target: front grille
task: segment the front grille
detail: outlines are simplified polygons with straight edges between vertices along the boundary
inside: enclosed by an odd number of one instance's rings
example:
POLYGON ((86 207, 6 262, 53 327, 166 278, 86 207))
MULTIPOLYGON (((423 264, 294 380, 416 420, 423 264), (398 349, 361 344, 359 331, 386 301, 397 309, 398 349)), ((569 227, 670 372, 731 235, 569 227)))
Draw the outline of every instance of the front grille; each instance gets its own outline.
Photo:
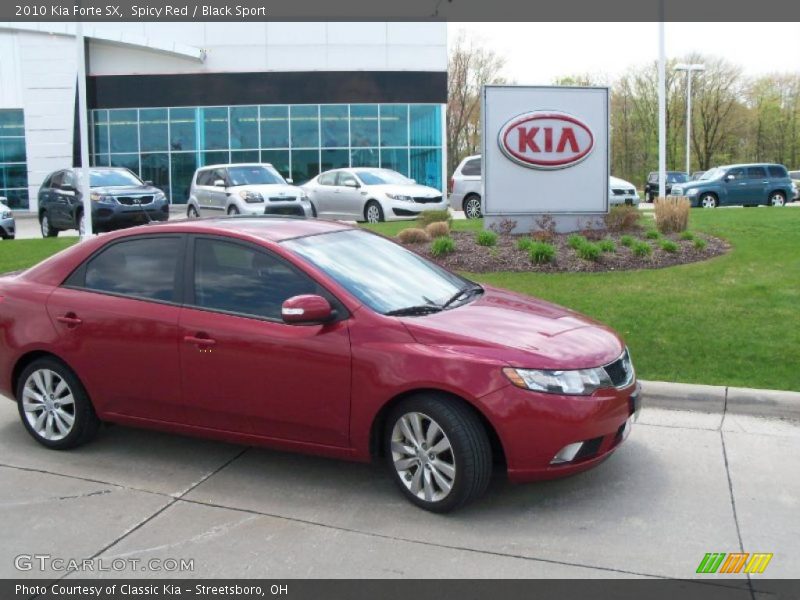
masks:
POLYGON ((604 436, 599 437, 584 441, 584 442, 580 449, 571 462, 575 462, 588 459, 596 456, 603 442, 604 436))
POLYGON ((442 201, 442 196, 437 196, 433 197, 414 197, 414 202, 423 204, 430 203, 438 203, 442 201))
POLYGON ((392 207, 392 210, 395 216, 406 217, 414 216, 418 216, 419 214, 418 212, 412 211, 405 209, 401 209, 392 207))
POLYGON ((116 197, 116 200, 121 204, 126 206, 143 205, 147 205, 153 202, 153 195, 147 195, 145 196, 124 196, 116 197))
POLYGON ((623 189, 617 188, 613 188, 612 190, 614 195, 623 195, 627 192, 623 189))
POLYGON ((620 358, 604 367, 604 369, 611 380, 612 384, 618 388, 624 387, 631 383, 633 379, 634 372, 627 348, 620 358))
POLYGON ((296 200, 296 197, 288 196, 273 196, 275 197, 270 197, 267 199, 271 202, 292 202, 296 200))
POLYGON ((265 209, 264 214, 269 215, 275 215, 298 216, 304 217, 305 214, 301 206, 297 205, 292 206, 267 206, 265 209))

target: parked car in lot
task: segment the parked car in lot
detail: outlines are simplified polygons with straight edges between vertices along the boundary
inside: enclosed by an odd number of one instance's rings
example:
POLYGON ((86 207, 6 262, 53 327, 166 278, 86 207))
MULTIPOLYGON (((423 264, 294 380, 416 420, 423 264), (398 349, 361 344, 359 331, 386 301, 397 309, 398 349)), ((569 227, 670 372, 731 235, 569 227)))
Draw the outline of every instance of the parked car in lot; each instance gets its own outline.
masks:
POLYGON ((475 155, 464 158, 456 169, 449 183, 449 198, 450 206, 453 210, 464 211, 467 219, 481 218, 482 214, 481 194, 482 176, 481 155, 475 155))
MULTIPOLYGON (((644 195, 648 202, 653 202, 659 193, 659 171, 649 172, 644 188, 644 195)), ((689 180, 686 173, 678 171, 666 171, 665 194, 670 195, 673 184, 680 183, 684 183, 689 180)))
MULTIPOLYGON (((111 167, 93 167, 88 170, 92 210, 92 226, 94 232, 111 231, 153 221, 166 221, 169 215, 169 202, 161 190, 143 181, 128 169, 111 167)), ((62 230, 78 229, 82 235, 84 226, 83 213, 83 202, 80 189, 80 179, 83 175, 83 168, 57 170, 46 177, 38 191, 38 215, 42 237, 55 237, 62 230)))
POLYGON ((640 199, 634 185, 627 181, 610 175, 609 180, 609 205, 628 205, 639 206, 640 199))
POLYGON ((89 441, 104 421, 361 461, 382 457, 403 495, 423 508, 444 513, 474 499, 487 488, 493 468, 501 468, 516 482, 565 476, 593 467, 612 453, 625 438, 638 405, 638 386, 628 350, 618 335, 598 322, 541 300, 471 282, 378 235, 336 222, 261 216, 172 222, 100 236, 72 247, 21 274, 0 277, 0 393, 16 399, 22 424, 36 441, 51 449, 68 449, 89 441))
POLYGON ((290 184, 268 163, 254 163, 250 164, 222 164, 206 166, 197 170, 192 180, 187 207, 187 216, 192 219, 201 216, 274 214, 307 217, 315 216, 306 194, 301 188, 290 184))
POLYGON ((5 202, 6 198, 4 197, 0 197, 0 236, 3 239, 14 239, 16 231, 15 224, 15 219, 13 213, 5 202))
POLYGON ((777 164, 758 163, 722 166, 709 170, 697 181, 673 186, 671 196, 686 196, 695 207, 713 208, 718 206, 735 205, 751 205, 784 206, 788 199, 793 198, 796 191, 785 167, 777 164))
POLYGON ((800 190, 800 171, 789 171, 789 175, 795 187, 795 191, 794 200, 798 200, 798 190, 800 190))
POLYGON ((374 223, 386 220, 407 220, 416 218, 425 210, 447 210, 447 203, 438 189, 421 185, 395 171, 381 168, 347 168, 325 171, 302 186, 307 193, 317 215, 321 218, 363 221, 374 223))

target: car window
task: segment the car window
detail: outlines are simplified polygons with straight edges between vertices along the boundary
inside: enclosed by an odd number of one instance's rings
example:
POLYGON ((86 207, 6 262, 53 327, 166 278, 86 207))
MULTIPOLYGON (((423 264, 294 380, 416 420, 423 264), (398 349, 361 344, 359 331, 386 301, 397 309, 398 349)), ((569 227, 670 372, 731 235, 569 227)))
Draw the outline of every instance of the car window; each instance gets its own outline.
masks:
POLYGON ((734 179, 740 179, 744 178, 744 169, 742 168, 734 168, 729 170, 728 171, 726 177, 733 176, 734 179))
POLYGON ((213 181, 214 179, 212 170, 203 170, 198 173, 196 180, 196 185, 207 186, 213 185, 213 181))
POLYGON ((51 176, 50 184, 53 189, 56 189, 60 187, 63 177, 64 171, 60 171, 55 173, 51 176))
MULTIPOLYGON (((143 182, 128 169, 120 168, 118 169, 89 169, 90 187, 138 186, 142 186, 143 182)), ((82 178, 82 170, 79 171, 82 178)), ((72 176, 72 172, 68 173, 72 176)))
POLYGON ((74 187, 76 186, 74 173, 71 171, 64 171, 60 184, 62 188, 66 185, 74 187))
POLYGON ((337 172, 329 172, 321 174, 318 178, 318 184, 320 185, 331 186, 335 185, 336 178, 337 172))
MULTIPOLYGON (((777 178, 787 178, 788 176, 787 172, 785 168, 779 165, 768 166, 767 169, 770 177, 777 178)), ((795 172, 795 175, 792 175, 793 178, 797 177, 799 173, 795 172)))
POLYGON ((792 179, 800 179, 800 171, 793 171, 789 172, 789 174, 792 179))
POLYGON ((462 169, 461 174, 465 176, 481 176, 481 159, 479 158, 467 160, 462 169))
POLYGON ((51 174, 47 176, 43 182, 40 187, 43 189, 46 189, 51 187, 51 181, 53 178, 55 174, 51 174))
POLYGON ((233 166, 227 168, 227 173, 223 172, 224 173, 222 178, 232 186, 253 185, 280 185, 286 183, 282 176, 269 164, 257 165, 233 166))
POLYGON ((178 263, 181 256, 181 238, 177 237, 149 237, 114 243, 89 260, 86 266, 83 287, 90 290, 161 301, 176 301, 176 276, 178 263))
POLYGON ((762 179, 767 177, 767 173, 765 167, 747 167, 747 177, 751 179, 762 179))
POLYGON ((356 178, 351 174, 347 172, 340 172, 339 175, 337 184, 340 186, 350 185, 354 187, 357 183, 356 178))
POLYGON ((672 172, 667 174, 667 183, 682 183, 687 182, 688 178, 687 174, 680 172, 672 172))
POLYGON ((193 305, 201 308, 277 320, 281 320, 281 308, 284 301, 293 296, 304 294, 319 294, 329 298, 329 294, 315 282, 282 259, 269 252, 233 242, 206 238, 195 239, 194 254, 194 294, 193 305))
POLYGON ((651 172, 648 177, 648 181, 654 183, 658 181, 658 173, 655 172, 651 172))

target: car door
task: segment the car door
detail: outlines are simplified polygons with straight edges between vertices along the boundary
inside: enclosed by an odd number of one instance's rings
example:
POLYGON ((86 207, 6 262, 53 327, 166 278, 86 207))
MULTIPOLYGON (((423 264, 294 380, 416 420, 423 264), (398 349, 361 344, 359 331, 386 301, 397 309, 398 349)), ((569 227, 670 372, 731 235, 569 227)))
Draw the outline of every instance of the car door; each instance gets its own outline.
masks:
POLYGON ((324 218, 340 218, 342 215, 337 212, 337 207, 335 189, 337 171, 329 171, 319 175, 314 185, 308 187, 311 191, 311 199, 314 203, 319 217, 324 218))
POLYGON ((198 172, 195 180, 194 191, 194 196, 197 202, 199 214, 202 216, 208 216, 209 208, 209 187, 213 182, 213 174, 211 170, 205 169, 198 172))
POLYGON ((47 211, 51 226, 61 229, 73 227, 75 225, 68 222, 68 213, 69 203, 68 198, 69 190, 62 190, 61 187, 68 172, 64 170, 56 173, 52 178, 50 191, 48 198, 47 211))
POLYGON ((770 183, 768 177, 766 168, 761 166, 755 167, 748 167, 746 171, 746 189, 744 202, 748 204, 762 204, 766 202, 769 191, 768 187, 770 183))
POLYGON ((63 359, 73 367, 86 386, 98 411, 154 421, 179 422, 184 421, 180 399, 178 331, 182 278, 180 274, 186 238, 180 234, 127 237, 109 244, 85 261, 47 300, 47 310, 62 339, 63 359))
MULTIPOLYGON (((350 351, 348 322, 342 318, 325 325, 296 326, 284 323, 281 318, 281 304, 291 296, 310 293, 325 294, 336 307, 337 301, 318 284, 284 259, 264 248, 246 242, 211 236, 196 236, 191 245, 191 260, 186 270, 187 302, 180 315, 180 366, 184 403, 191 424, 205 428, 253 434, 264 437, 344 447, 349 445, 350 351)), ((342 306, 339 313, 343 318, 345 310, 342 306)))
POLYGON ((352 218, 362 218, 364 213, 365 194, 362 193, 361 184, 353 174, 345 171, 339 171, 337 176, 336 187, 337 204, 341 213, 346 216, 352 218))
POLYGON ((227 188, 231 185, 228 176, 227 169, 223 168, 214 169, 208 190, 209 196, 209 207, 217 214, 226 210, 227 206, 228 192, 227 188), (221 181, 222 185, 218 185, 221 181))
POLYGON ((736 205, 744 203, 748 195, 745 169, 736 167, 728 170, 723 180, 724 195, 720 197, 720 203, 726 205, 736 205))

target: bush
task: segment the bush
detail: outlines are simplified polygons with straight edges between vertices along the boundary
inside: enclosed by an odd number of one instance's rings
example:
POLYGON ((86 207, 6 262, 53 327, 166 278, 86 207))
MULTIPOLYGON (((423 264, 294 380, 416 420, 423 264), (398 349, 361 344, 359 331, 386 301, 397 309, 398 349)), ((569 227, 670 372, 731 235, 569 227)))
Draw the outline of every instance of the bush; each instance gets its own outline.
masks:
POLYGON ((660 243, 661 249, 665 251, 670 253, 674 253, 678 251, 679 247, 677 243, 671 240, 667 239, 663 239, 660 243))
POLYGON ((417 219, 417 222, 423 227, 427 226, 428 224, 436 222, 445 222, 449 223, 452 219, 448 210, 428 210, 421 213, 417 219))
POLYGON ((654 229, 650 229, 645 232, 645 238, 648 239, 654 240, 660 238, 661 235, 658 230, 654 229))
POLYGON ((631 248, 632 252, 635 256, 643 257, 648 256, 652 253, 652 247, 647 242, 641 241, 636 241, 631 248))
POLYGON ((606 227, 609 232, 615 233, 638 230, 641 213, 637 207, 626 205, 618 205, 612 207, 609 212, 605 215, 604 220, 606 227))
POLYGON ((532 234, 535 240, 543 242, 551 242, 555 239, 556 233, 556 221, 550 213, 546 213, 535 219, 536 230, 532 234))
POLYGON ((595 261, 599 259, 601 252, 599 245, 595 243, 585 242, 576 249, 576 253, 577 253, 579 257, 585 260, 595 261))
POLYGON ((439 237, 434 239, 431 245, 431 254, 435 257, 440 257, 453 252, 455 249, 455 243, 453 239, 449 237, 439 237))
POLYGON ((510 235, 512 231, 516 228, 518 223, 516 220, 504 218, 498 222, 490 224, 490 229, 501 235, 510 235))
POLYGON ((705 250, 707 246, 707 242, 705 240, 700 238, 696 238, 693 245, 695 249, 701 251, 705 250))
POLYGON ((605 239, 598 242, 597 244, 601 251, 606 252, 614 253, 616 250, 616 245, 614 241, 610 239, 605 239))
POLYGON ((493 231, 489 230, 485 230, 479 232, 476 237, 476 241, 478 245, 485 246, 495 246, 497 242, 498 235, 493 231))
POLYGON ((596 241, 602 240, 606 232, 604 222, 599 219, 593 221, 589 220, 584 224, 580 225, 580 232, 587 240, 596 241))
POLYGON ((398 232, 397 237, 401 243, 406 244, 426 242, 430 241, 431 238, 425 230, 417 228, 408 228, 398 232))
POLYGON ((634 237, 630 235, 623 235, 620 239, 620 244, 623 246, 628 247, 632 247, 636 241, 634 237))
POLYGON ((445 236, 449 236, 450 232, 450 227, 448 222, 443 221, 439 221, 428 224, 424 229, 431 238, 435 238, 445 236))
POLYGON ((655 218, 657 227, 659 231, 665 234, 682 232, 687 230, 691 203, 687 198, 673 198, 659 198, 655 205, 655 218))
POLYGON ((516 245, 516 249, 523 251, 530 251, 530 250, 535 242, 532 238, 526 237, 522 237, 517 240, 516 245))
POLYGON ((588 241, 584 236, 576 234, 571 234, 567 239, 567 244, 572 248, 576 250, 582 245, 587 243, 588 241))
POLYGON ((687 230, 682 232, 679 237, 682 240, 686 241, 690 241, 695 239, 695 237, 693 233, 687 230))
POLYGON ((556 255, 556 250, 554 245, 544 242, 532 242, 529 249, 529 255, 532 262, 538 264, 549 262, 553 261, 556 255))

